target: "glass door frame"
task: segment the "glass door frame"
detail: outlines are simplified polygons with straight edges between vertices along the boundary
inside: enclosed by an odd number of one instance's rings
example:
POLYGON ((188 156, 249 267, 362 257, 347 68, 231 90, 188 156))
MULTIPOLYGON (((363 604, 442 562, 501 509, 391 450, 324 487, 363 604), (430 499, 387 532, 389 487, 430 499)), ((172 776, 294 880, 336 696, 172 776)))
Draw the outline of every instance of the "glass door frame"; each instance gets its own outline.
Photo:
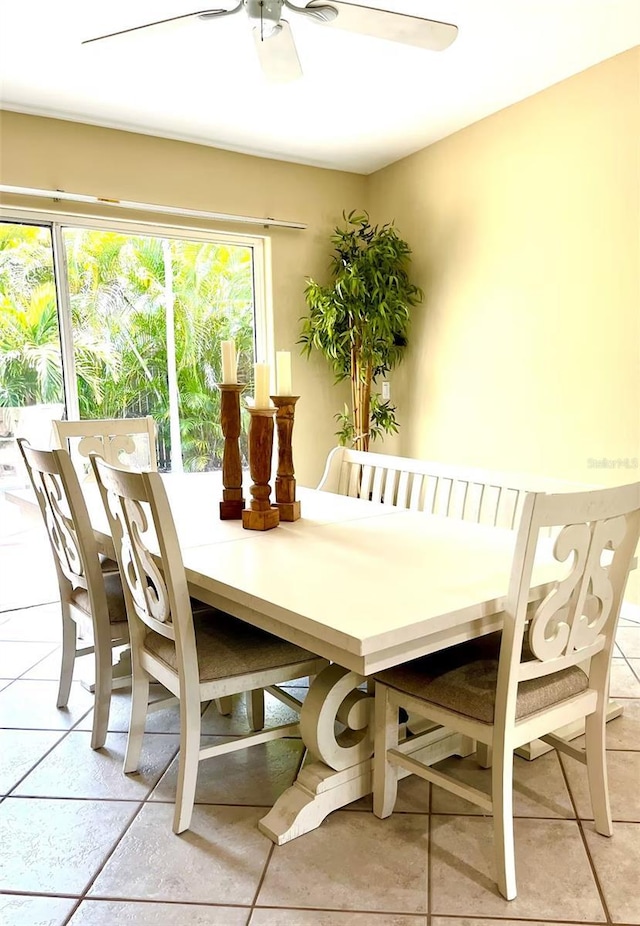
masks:
POLYGON ((72 318, 70 296, 63 238, 62 226, 56 223, 49 223, 52 241, 54 273, 54 278, 58 311, 58 322, 61 350, 61 356, 66 417, 71 420, 79 419, 79 404, 73 345, 72 318))
POLYGON ((48 227, 51 235, 63 375, 65 405, 68 419, 79 418, 79 402, 73 349, 71 308, 63 233, 64 229, 69 227, 100 230, 165 239, 176 239, 238 245, 251 248, 253 253, 254 335, 254 349, 256 360, 264 359, 274 365, 274 329, 271 293, 270 242, 268 236, 250 236, 229 232, 222 232, 179 225, 165 225, 154 222, 101 218, 91 216, 49 212, 28 208, 22 209, 0 205, 0 222, 48 227))

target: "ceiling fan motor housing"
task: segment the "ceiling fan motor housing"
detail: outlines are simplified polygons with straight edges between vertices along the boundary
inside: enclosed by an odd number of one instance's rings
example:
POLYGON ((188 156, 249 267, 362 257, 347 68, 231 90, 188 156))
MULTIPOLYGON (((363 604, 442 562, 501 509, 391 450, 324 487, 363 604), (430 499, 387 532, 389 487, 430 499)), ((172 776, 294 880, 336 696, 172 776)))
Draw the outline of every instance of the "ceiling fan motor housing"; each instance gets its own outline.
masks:
POLYGON ((263 40, 279 32, 281 28, 280 23, 283 0, 244 0, 246 10, 253 29, 256 30, 263 40))

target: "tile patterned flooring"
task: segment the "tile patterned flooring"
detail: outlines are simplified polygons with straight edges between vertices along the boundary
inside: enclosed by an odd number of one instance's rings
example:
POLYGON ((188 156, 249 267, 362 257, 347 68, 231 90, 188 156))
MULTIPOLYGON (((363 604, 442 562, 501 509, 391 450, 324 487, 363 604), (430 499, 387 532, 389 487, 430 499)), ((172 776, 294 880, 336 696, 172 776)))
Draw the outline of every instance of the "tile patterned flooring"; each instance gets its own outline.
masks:
MULTIPOLYGON (((125 777, 121 771, 127 724, 128 694, 114 691, 107 744, 96 753, 88 747, 93 698, 76 679, 67 711, 54 707, 59 653, 59 609, 56 603, 0 612, 0 923, 4 926, 446 926, 582 923, 640 924, 640 623, 635 615, 621 621, 611 693, 624 705, 624 715, 608 726, 610 790, 615 827, 610 841, 594 833, 583 767, 550 753, 531 763, 516 757, 515 798, 519 898, 508 904, 497 893, 493 880, 491 822, 471 805, 413 778, 402 782, 395 814, 383 822, 372 816, 370 798, 331 814, 319 829, 285 846, 276 847, 256 829, 256 822, 293 779, 303 758, 300 741, 283 739, 201 764, 192 828, 179 838, 170 832, 175 784, 178 719, 176 709, 152 714, 139 775, 125 777)), ((240 698, 231 717, 220 717, 212 703, 204 712, 204 732, 210 740, 241 734, 245 717, 240 698)), ((477 783, 488 777, 470 758, 445 760, 460 777, 477 783)), ((289 709, 269 699, 270 718, 283 722, 289 709)), ((87 657, 78 661, 76 678, 87 672, 87 657)))

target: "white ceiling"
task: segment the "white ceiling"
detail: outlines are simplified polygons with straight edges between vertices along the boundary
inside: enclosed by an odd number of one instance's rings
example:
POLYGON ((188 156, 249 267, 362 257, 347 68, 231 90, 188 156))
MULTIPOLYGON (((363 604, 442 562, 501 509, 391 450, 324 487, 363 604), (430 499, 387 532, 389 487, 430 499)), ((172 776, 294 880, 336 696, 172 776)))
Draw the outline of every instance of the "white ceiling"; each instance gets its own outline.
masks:
POLYGON ((367 0, 369 5, 457 24, 458 39, 444 52, 432 52, 340 31, 290 17, 304 76, 297 82, 282 85, 266 83, 259 69, 247 20, 243 14, 206 22, 194 19, 83 46, 82 39, 199 9, 231 7, 231 0, 197 4, 194 0, 109 0, 100 4, 83 0, 0 0, 0 101, 4 108, 143 132, 307 164, 367 173, 390 163, 573 74, 640 43, 640 0, 367 0))

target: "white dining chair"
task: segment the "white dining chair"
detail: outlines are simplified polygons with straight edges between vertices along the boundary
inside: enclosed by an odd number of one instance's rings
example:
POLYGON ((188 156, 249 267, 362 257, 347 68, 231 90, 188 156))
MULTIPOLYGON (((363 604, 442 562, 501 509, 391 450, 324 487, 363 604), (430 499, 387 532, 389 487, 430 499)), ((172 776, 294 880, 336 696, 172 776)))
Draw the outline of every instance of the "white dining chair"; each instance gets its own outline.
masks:
MULTIPOLYGON (((375 713, 374 813, 381 818, 391 815, 395 803, 399 768, 414 774, 474 803, 493 816, 497 882, 500 893, 510 901, 517 894, 513 828, 512 787, 514 749, 537 738, 586 765, 596 831, 605 836, 613 835, 607 785, 605 730, 612 648, 625 586, 640 533, 640 483, 621 487, 560 495, 528 494, 519 527, 505 609, 503 631, 385 671, 376 676, 375 713), (411 739, 398 742, 398 711, 401 707, 475 740, 492 754, 491 791, 490 795, 419 761, 411 753, 411 739), (531 585, 538 585, 541 568, 548 570, 552 541, 556 580, 547 580, 548 592, 542 601, 528 606, 531 585), (580 718, 585 720, 585 749, 578 749, 552 732, 580 718), (548 527, 559 529, 553 541, 540 538, 548 527)), ((464 563, 459 577, 464 581, 464 563)))
MULTIPOLYGON (((134 473, 112 466, 94 455, 92 462, 105 506, 123 579, 131 642, 133 675, 131 714, 124 770, 128 773, 137 771, 148 707, 150 681, 155 678, 180 701, 180 738, 178 780, 173 828, 177 834, 190 827, 199 761, 274 739, 300 735, 298 722, 273 727, 258 733, 251 733, 220 745, 201 747, 201 704, 206 701, 265 687, 278 696, 277 683, 320 672, 329 663, 312 653, 220 611, 192 613, 183 562, 173 518, 162 480, 158 473, 134 473)), ((285 704, 303 706, 287 693, 281 692, 285 704)))
MULTIPOLYGON (((95 479, 89 460, 90 454, 96 454, 112 464, 129 469, 157 471, 156 426, 151 416, 137 418, 65 420, 53 421, 55 439, 58 446, 69 451, 77 471, 82 481, 95 479)), ((264 724, 264 694, 260 691, 246 693, 247 713, 253 729, 261 729, 264 724)), ((221 715, 232 714, 232 698, 218 698, 215 703, 221 715)), ((202 604, 194 600, 191 605, 196 609, 202 609, 202 604)), ((125 660, 123 672, 128 676, 128 664, 125 660)))
POLYGON ((112 648, 128 644, 129 636, 125 604, 117 564, 114 560, 100 558, 85 502, 76 473, 67 452, 63 450, 44 451, 32 448, 23 437, 18 442, 45 524, 54 558, 60 594, 62 622, 62 656, 57 708, 65 708, 68 702, 76 656, 94 653, 95 669, 95 702, 91 742, 93 750, 102 747, 106 740, 112 688, 112 648), (78 646, 78 635, 87 642, 78 646))
POLYGON ((54 433, 58 447, 68 450, 76 467, 81 463, 86 473, 92 473, 88 460, 90 453, 96 453, 108 462, 132 468, 157 471, 156 428, 152 416, 136 418, 65 420, 53 421, 54 433))

